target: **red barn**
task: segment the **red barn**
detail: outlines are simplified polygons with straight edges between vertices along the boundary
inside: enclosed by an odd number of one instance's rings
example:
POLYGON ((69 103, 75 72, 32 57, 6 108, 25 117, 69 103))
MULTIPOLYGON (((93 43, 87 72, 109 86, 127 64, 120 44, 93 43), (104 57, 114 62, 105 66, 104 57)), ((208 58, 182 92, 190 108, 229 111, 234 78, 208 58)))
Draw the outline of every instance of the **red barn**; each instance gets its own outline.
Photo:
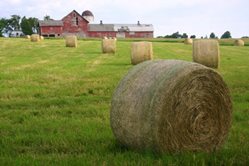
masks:
POLYGON ((93 24, 91 23, 94 19, 93 13, 87 10, 80 15, 77 11, 74 10, 66 16, 61 20, 49 20, 39 21, 39 32, 41 36, 48 37, 59 37, 68 35, 73 34, 79 37, 99 37, 101 38, 105 36, 109 37, 126 38, 153 38, 154 29, 153 31, 153 25, 149 24, 140 24, 140 21, 136 24, 104 24, 101 20, 99 24, 93 24))

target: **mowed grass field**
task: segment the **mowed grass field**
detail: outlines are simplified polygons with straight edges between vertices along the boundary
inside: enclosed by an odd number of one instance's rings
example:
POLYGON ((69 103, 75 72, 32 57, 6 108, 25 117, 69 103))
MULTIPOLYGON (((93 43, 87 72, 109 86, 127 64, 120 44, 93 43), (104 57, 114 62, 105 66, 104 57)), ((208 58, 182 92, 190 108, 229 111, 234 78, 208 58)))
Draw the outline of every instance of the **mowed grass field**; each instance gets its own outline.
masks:
MULTIPOLYGON (((101 40, 80 40, 77 48, 67 48, 63 39, 45 40, 38 43, 33 43, 26 39, 8 39, 0 38, 0 165, 128 165, 249 165, 249 47, 221 46, 221 66, 218 71, 223 77, 230 89, 233 101, 233 121, 229 136, 224 146, 219 151, 212 153, 195 153, 155 154, 150 151, 141 152, 125 148, 117 143, 111 131, 109 119, 111 99, 116 86, 122 77, 133 67, 130 63, 130 46, 132 41, 121 40, 117 42, 117 51, 115 55, 101 53, 101 40)), ((178 59, 192 61, 192 46, 179 43, 161 42, 153 41, 154 59, 178 59)))

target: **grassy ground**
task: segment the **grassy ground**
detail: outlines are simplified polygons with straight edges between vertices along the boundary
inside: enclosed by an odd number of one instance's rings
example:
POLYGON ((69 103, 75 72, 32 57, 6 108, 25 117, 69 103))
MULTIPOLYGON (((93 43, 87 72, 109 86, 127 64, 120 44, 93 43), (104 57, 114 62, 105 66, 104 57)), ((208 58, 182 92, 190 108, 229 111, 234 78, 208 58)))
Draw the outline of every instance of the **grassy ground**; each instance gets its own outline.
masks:
MULTIPOLYGON (((119 41, 116 55, 105 55, 101 53, 100 40, 80 40, 78 48, 65 48, 63 40, 46 40, 39 43, 32 43, 24 39, 6 39, 0 38, 0 138, 0 165, 49 165, 53 164, 64 165, 179 165, 249 165, 249 74, 249 47, 221 46, 221 66, 219 70, 230 88, 233 100, 233 124, 227 141, 221 150, 211 154, 201 153, 184 153, 156 155, 151 152, 138 152, 127 149, 117 144, 110 129, 109 116, 110 103, 112 94, 119 81, 131 67, 130 62, 130 41, 119 41)), ((158 42, 153 42, 155 59, 179 59, 191 61, 191 46, 180 43, 158 42)))

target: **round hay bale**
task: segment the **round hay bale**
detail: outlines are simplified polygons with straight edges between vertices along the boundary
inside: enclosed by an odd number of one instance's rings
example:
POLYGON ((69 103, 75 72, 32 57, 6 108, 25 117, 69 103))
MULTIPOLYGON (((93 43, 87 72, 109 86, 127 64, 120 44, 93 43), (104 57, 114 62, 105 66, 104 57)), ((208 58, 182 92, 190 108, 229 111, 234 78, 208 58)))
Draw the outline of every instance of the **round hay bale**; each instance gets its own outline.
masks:
POLYGON ((42 36, 40 36, 40 40, 44 40, 44 37, 42 36))
POLYGON ((116 51, 116 40, 114 39, 108 38, 110 39, 106 38, 108 39, 103 39, 102 42, 102 52, 105 53, 115 53, 116 51))
POLYGON ((244 46, 244 41, 240 39, 236 39, 238 40, 235 40, 234 45, 235 46, 244 46))
POLYGON ((153 58, 153 47, 151 42, 133 42, 131 46, 131 62, 134 66, 135 65, 144 61, 148 60, 152 60, 153 58))
POLYGON ((65 41, 66 47, 77 47, 77 37, 73 35, 69 36, 67 36, 65 37, 65 41))
POLYGON ((193 40, 189 38, 187 38, 184 40, 184 44, 189 45, 191 45, 193 42, 193 40))
POLYGON ((40 36, 37 34, 32 34, 31 37, 31 42, 39 42, 40 40, 40 36))
POLYGON ((148 61, 140 64, 131 69, 127 75, 123 78, 116 89, 112 98, 110 117, 110 122, 113 133, 119 143, 128 147, 141 150, 146 149, 151 149, 157 152, 168 152, 199 151, 210 152, 219 148, 224 142, 228 134, 231 125, 232 105, 231 98, 228 88, 220 75, 212 69, 196 63, 177 60, 158 60, 156 61, 148 61))
POLYGON ((202 39, 200 40, 195 40, 193 43, 193 61, 204 65, 208 67, 214 68, 218 68, 220 63, 220 57, 219 44, 217 40, 214 40, 202 39))

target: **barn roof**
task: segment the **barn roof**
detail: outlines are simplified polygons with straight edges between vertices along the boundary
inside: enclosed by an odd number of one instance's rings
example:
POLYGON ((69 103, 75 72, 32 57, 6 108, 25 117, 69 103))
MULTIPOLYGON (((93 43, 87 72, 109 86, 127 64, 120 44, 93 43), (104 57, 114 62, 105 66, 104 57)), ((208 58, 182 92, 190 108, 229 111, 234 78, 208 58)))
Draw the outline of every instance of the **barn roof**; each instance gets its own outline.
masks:
POLYGON ((39 20, 39 26, 63 26, 63 22, 60 20, 39 20))
POLYGON ((151 24, 114 24, 114 31, 123 31, 121 30, 125 31, 138 32, 136 31, 143 32, 154 31, 153 25, 151 24))
POLYGON ((114 24, 88 24, 89 31, 96 31, 101 32, 102 31, 107 32, 108 31, 113 32, 114 30, 114 24))
POLYGON ((89 24, 88 27, 89 27, 89 31, 97 31, 101 32, 105 31, 106 32, 110 31, 111 32, 115 31, 115 32, 119 31, 128 32, 143 32, 154 31, 153 25, 151 24, 89 24))

